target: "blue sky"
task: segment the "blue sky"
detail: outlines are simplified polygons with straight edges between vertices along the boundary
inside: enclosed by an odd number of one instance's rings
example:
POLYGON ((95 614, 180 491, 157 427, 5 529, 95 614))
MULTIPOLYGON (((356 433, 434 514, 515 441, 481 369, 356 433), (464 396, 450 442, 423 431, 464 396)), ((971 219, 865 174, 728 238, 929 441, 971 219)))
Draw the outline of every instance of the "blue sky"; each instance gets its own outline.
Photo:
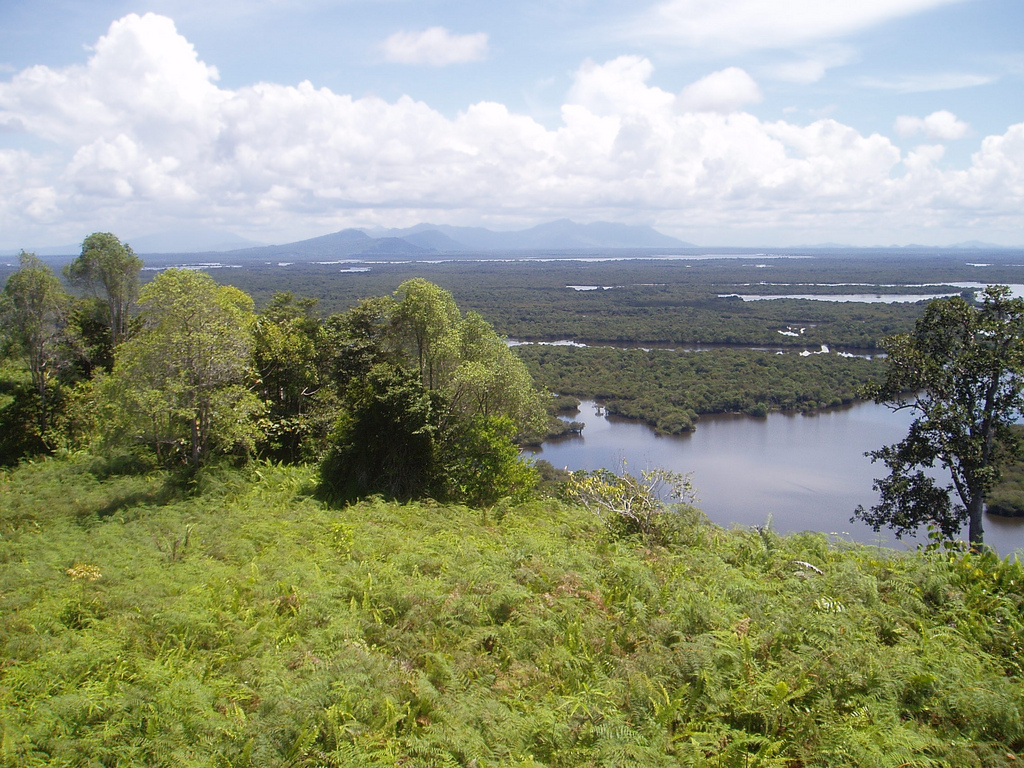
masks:
POLYGON ((1024 246, 1024 3, 1016 0, 559 0, 489 3, 458 0, 161 0, 143 1, 7 0, 0 11, 0 250, 80 241, 89 231, 110 230, 127 239, 165 230, 220 229, 265 242, 282 242, 354 226, 407 226, 421 221, 515 229, 557 218, 643 223, 698 244, 779 246, 830 241, 862 245, 982 241, 1024 246))

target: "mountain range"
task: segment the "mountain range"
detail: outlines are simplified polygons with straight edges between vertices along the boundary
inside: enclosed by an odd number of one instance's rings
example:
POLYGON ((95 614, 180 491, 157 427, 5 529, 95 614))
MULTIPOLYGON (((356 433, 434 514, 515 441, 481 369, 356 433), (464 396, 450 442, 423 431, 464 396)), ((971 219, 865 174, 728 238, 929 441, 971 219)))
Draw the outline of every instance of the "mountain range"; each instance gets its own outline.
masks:
POLYGON ((288 244, 234 249, 221 255, 244 260, 269 259, 307 260, 346 258, 419 258, 447 254, 454 255, 483 252, 550 251, 565 251, 607 249, 689 248, 696 246, 658 232, 651 227, 608 223, 579 224, 568 220, 560 220, 517 231, 496 232, 485 228, 425 224, 403 229, 346 230, 288 244))
MULTIPOLYGON (((463 227, 422 223, 405 229, 349 229, 300 241, 278 245, 263 245, 224 231, 203 229, 164 232, 127 240, 135 252, 144 255, 198 255, 221 254, 244 260, 271 259, 308 260, 342 258, 379 258, 392 257, 413 258, 443 254, 453 255, 484 252, 548 251, 565 251, 613 249, 692 248, 697 246, 663 234, 648 226, 601 222, 582 224, 563 219, 516 231, 495 231, 480 227, 463 227)), ((67 245, 34 249, 39 256, 77 255, 79 245, 67 245)))
MULTIPOLYGON (((579 224, 566 218, 521 230, 496 231, 480 227, 466 227, 423 223, 407 228, 348 229, 300 241, 278 245, 264 245, 225 231, 206 228, 182 229, 143 236, 128 240, 136 253, 148 256, 192 255, 219 261, 226 256, 239 261, 277 260, 300 261, 347 259, 415 259, 448 255, 456 257, 477 253, 556 252, 597 252, 604 250, 692 249, 700 247, 663 234, 648 226, 601 222, 579 224)), ((81 246, 67 245, 34 249, 39 256, 76 256, 81 246)), ((1003 247, 974 240, 946 247, 967 250, 998 250, 1003 247)), ((804 250, 809 249, 861 251, 857 247, 830 242, 795 247, 804 250)), ((936 250, 925 246, 889 246, 901 250, 936 250)), ((0 256, 15 256, 13 251, 0 256)))

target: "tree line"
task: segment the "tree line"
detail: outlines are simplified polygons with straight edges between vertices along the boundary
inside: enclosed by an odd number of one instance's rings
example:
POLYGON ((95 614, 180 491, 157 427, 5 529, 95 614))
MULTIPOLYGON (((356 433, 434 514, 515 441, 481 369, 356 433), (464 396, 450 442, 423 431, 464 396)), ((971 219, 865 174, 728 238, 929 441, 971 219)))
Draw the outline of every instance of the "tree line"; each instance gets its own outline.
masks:
POLYGON ((143 287, 140 280, 141 260, 112 234, 99 232, 85 239, 81 253, 63 272, 78 295, 69 294, 53 270, 33 254, 21 253, 19 269, 8 278, 0 302, 5 359, 2 379, 0 463, 10 464, 27 455, 85 448, 130 457, 142 466, 176 467, 190 473, 217 457, 259 457, 288 462, 310 461, 321 465, 320 491, 331 500, 345 501, 375 493, 402 499, 428 495, 438 499, 482 503, 522 492, 537 481, 533 470, 518 457, 517 441, 543 433, 547 423, 546 403, 521 362, 478 313, 461 313, 450 293, 422 279, 407 280, 393 294, 363 300, 349 310, 320 320, 315 314, 315 302, 280 292, 258 313, 251 296, 193 269, 167 269, 143 287))
POLYGON ((553 391, 602 400, 611 413, 642 420, 664 434, 677 434, 694 429, 700 415, 718 413, 743 413, 762 417, 771 411, 807 411, 847 404, 856 399, 860 388, 885 368, 882 360, 819 355, 774 354, 766 351, 723 349, 705 352, 527 345, 517 350, 537 382, 553 391))

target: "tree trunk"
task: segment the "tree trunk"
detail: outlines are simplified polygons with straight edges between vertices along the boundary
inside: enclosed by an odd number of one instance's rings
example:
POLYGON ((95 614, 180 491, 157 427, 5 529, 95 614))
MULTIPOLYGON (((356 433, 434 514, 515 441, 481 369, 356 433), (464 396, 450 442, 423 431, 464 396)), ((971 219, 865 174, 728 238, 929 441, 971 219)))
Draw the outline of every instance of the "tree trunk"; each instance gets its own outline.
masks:
POLYGON ((200 450, 200 446, 199 442, 200 438, 199 425, 199 420, 198 416, 193 416, 191 423, 192 453, 192 463, 194 468, 199 468, 200 450))
POLYGON ((968 507, 969 525, 969 542, 972 549, 979 549, 983 544, 983 523, 984 497, 980 494, 974 494, 968 507))

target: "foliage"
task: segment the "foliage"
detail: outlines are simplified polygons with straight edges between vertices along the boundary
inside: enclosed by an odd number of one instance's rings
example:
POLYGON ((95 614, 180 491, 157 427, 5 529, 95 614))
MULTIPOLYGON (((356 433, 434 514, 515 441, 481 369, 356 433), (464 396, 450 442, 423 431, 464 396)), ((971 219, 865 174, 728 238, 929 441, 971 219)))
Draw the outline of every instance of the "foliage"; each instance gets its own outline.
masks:
POLYGON ((606 469, 588 472, 582 470, 573 472, 564 485, 563 493, 568 499, 581 504, 593 512, 614 532, 628 535, 639 534, 648 539, 654 538, 659 534, 658 518, 672 511, 668 505, 674 503, 692 503, 697 499, 689 475, 658 468, 641 470, 639 477, 627 472, 624 461, 620 473, 616 474, 606 469))
POLYGON ((398 500, 424 496, 477 504, 491 503, 506 496, 519 496, 537 480, 519 457, 514 442, 525 435, 543 433, 546 416, 540 393, 536 391, 524 365, 481 317, 472 312, 462 316, 450 293, 422 279, 404 282, 393 296, 363 301, 346 315, 328 321, 329 334, 337 350, 335 375, 343 410, 321 468, 321 493, 328 499, 350 501, 376 492, 398 500))
POLYGON ((168 494, 165 473, 122 475, 105 462, 79 457, 30 463, 0 475, 0 766, 84 765, 387 766, 591 766, 786 767, 1002 766, 1015 764, 1024 749, 1024 685, 1022 681, 1024 570, 1018 562, 957 550, 903 553, 829 541, 822 535, 777 536, 771 530, 718 530, 684 508, 662 542, 614 537, 588 509, 548 500, 484 511, 429 503, 391 504, 374 498, 341 510, 324 507, 307 495, 315 477, 308 468, 256 465, 249 472, 203 469, 195 495, 168 494))
POLYGON ((254 364, 258 375, 256 392, 268 409, 262 424, 261 454, 269 458, 294 462, 317 457, 317 445, 325 440, 327 431, 326 422, 333 422, 337 397, 332 386, 332 353, 334 349, 328 331, 313 313, 317 301, 310 299, 296 299, 292 293, 282 292, 275 295, 269 304, 257 316, 254 328, 254 364))
POLYGON ((602 400, 610 413, 642 420, 664 433, 676 434, 694 429, 699 414, 735 412, 763 415, 769 410, 811 410, 853 402, 858 390, 881 365, 881 361, 825 355, 783 355, 754 350, 725 350, 693 351, 521 346, 516 349, 539 385, 556 392, 602 400))
POLYGON ((443 499, 455 500, 477 507, 495 503, 500 500, 523 501, 538 484, 539 478, 535 469, 522 459, 515 441, 517 431, 514 423, 506 416, 476 416, 458 421, 442 439, 439 446, 441 474, 437 496, 443 499))
POLYGON ((184 461, 196 468, 213 453, 249 452, 256 436, 255 419, 263 408, 248 386, 252 379, 252 300, 238 289, 217 285, 208 275, 190 270, 170 269, 146 285, 139 300, 144 309, 142 330, 118 347, 113 371, 98 384, 107 438, 117 446, 134 440, 150 446, 162 462, 184 461))
POLYGON ((40 417, 43 406, 26 370, 11 366, 0 365, 0 466, 14 465, 24 457, 48 453, 51 447, 50 442, 51 430, 43 431, 41 421, 50 426, 61 415, 61 405, 60 390, 51 384, 47 385, 46 409, 45 418, 40 417))
POLYGON ((519 498, 536 484, 536 476, 520 457, 515 443, 516 427, 509 417, 476 415, 457 419, 450 418, 451 409, 440 392, 425 389, 416 371, 384 364, 373 367, 365 378, 348 386, 344 407, 321 467, 320 494, 333 501, 352 501, 375 493, 389 498, 406 500, 427 496, 479 505, 488 504, 507 497, 519 498))
POLYGON ((453 359, 454 347, 450 336, 461 320, 461 314, 450 292, 421 278, 415 278, 401 284, 395 293, 396 303, 391 312, 392 326, 389 330, 389 341, 402 350, 404 356, 418 372, 424 386, 429 389, 440 389, 456 360, 453 359))
POLYGON ((105 321, 109 331, 110 346, 114 347, 127 337, 131 312, 139 295, 140 285, 139 273, 144 263, 127 244, 122 242, 112 233, 96 233, 90 235, 83 241, 80 255, 65 267, 65 274, 73 286, 85 288, 104 302, 106 307, 105 321))
POLYGON ((47 430, 51 405, 48 401, 50 386, 61 367, 69 361, 66 329, 69 299, 57 277, 49 267, 34 255, 22 251, 19 257, 20 268, 9 276, 0 297, 0 341, 3 345, 5 355, 12 354, 23 360, 29 372, 36 399, 37 435, 42 436, 47 430))
POLYGON ((437 466, 435 435, 437 428, 438 399, 422 386, 417 373, 389 365, 379 365, 372 368, 366 378, 352 384, 345 393, 345 407, 330 440, 331 446, 321 465, 320 494, 331 500, 353 500, 372 494, 382 494, 390 498, 406 500, 428 494, 435 485, 437 466))
POLYGON ((902 442, 870 452, 871 459, 883 461, 891 474, 875 483, 882 500, 868 511, 859 507, 855 515, 878 530, 884 525, 893 528, 898 536, 926 523, 935 523, 945 536, 953 537, 966 520, 969 524, 969 541, 976 546, 983 543, 982 520, 986 496, 998 482, 1000 465, 1020 453, 1019 439, 1010 427, 1024 412, 1024 300, 1011 298, 1007 287, 991 286, 984 292, 982 305, 977 308, 960 297, 933 301, 911 335, 893 336, 884 342, 889 355, 886 379, 868 390, 875 400, 896 409, 911 408, 918 416, 902 442), (951 474, 952 484, 942 488, 924 470, 938 463, 951 474), (950 500, 954 492, 960 503, 950 500))

